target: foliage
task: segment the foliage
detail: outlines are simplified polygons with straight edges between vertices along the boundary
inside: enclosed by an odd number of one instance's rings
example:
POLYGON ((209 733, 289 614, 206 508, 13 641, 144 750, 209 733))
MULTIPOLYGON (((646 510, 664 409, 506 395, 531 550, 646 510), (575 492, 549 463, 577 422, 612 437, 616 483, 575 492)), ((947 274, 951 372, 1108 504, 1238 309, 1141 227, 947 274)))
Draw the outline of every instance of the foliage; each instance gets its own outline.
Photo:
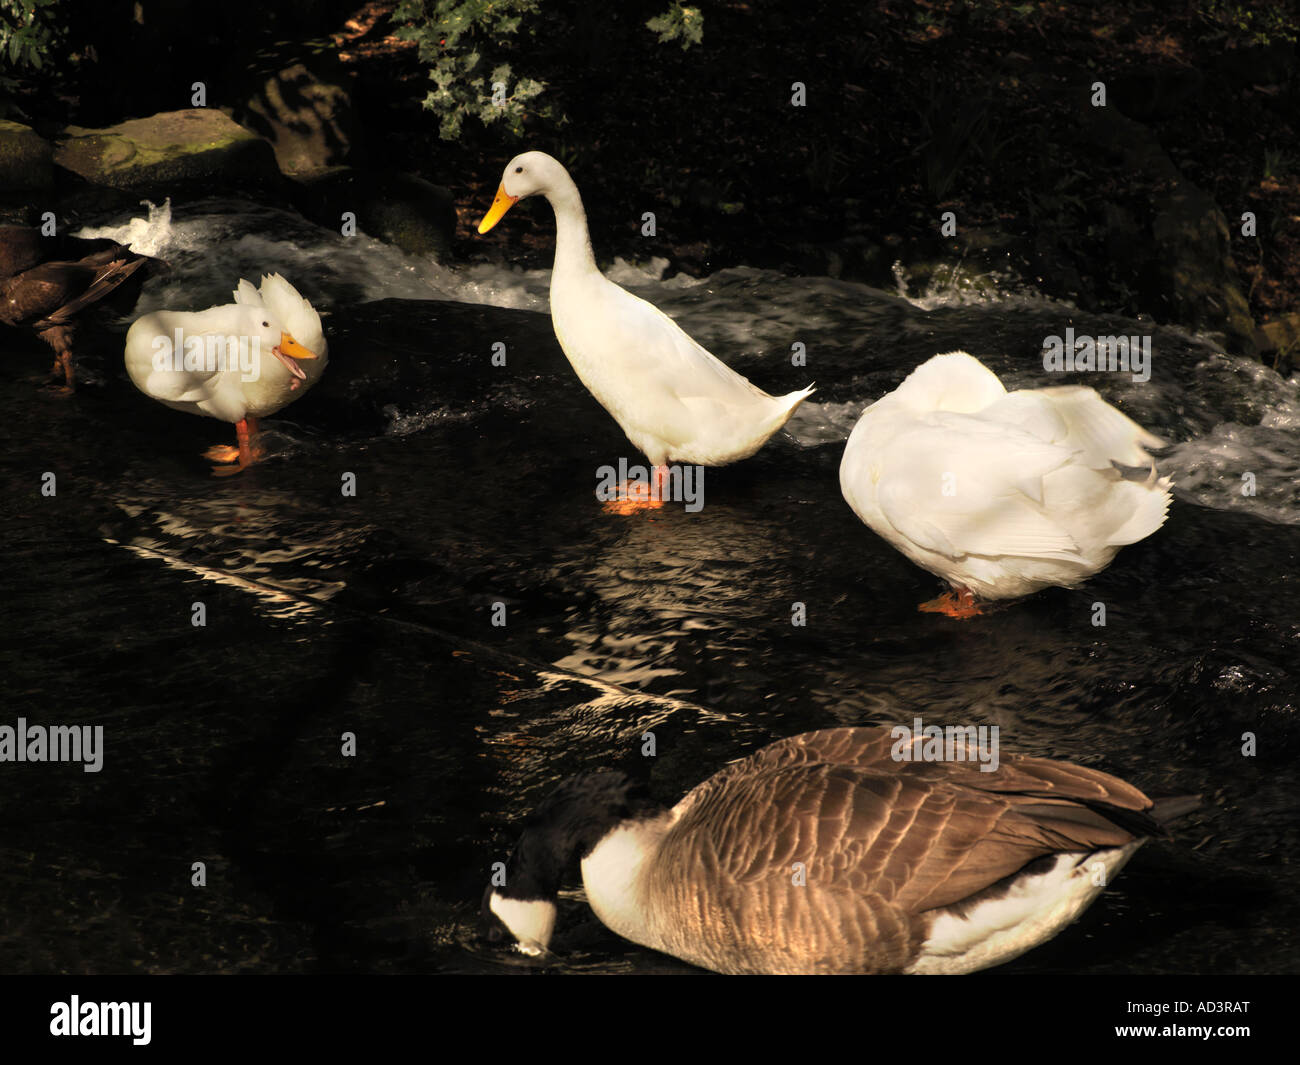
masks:
POLYGON ((517 36, 523 16, 537 12, 540 0, 401 0, 392 17, 398 25, 396 38, 418 42, 420 60, 430 66, 430 77, 434 83, 423 104, 440 116, 440 137, 453 141, 459 134, 466 118, 474 118, 486 125, 503 121, 513 134, 521 133, 527 103, 544 91, 544 83, 525 76, 511 83, 514 70, 503 58, 511 52, 509 39, 517 36), (498 59, 488 73, 489 57, 498 59))
POLYGON ((678 0, 674 0, 669 9, 663 13, 648 20, 645 24, 647 28, 657 33, 659 42, 664 43, 680 40, 682 49, 686 50, 693 45, 701 44, 703 35, 703 18, 699 8, 685 6, 678 0))
POLYGON ((1295 11, 1286 0, 1250 0, 1244 3, 1236 0, 1206 0, 1202 13, 1207 22, 1220 28, 1240 40, 1253 44, 1266 46, 1278 42, 1295 42, 1299 39, 1295 11))
MULTIPOLYGON (((475 120, 486 126, 502 122, 512 135, 520 136, 527 118, 558 119, 551 104, 537 100, 547 88, 546 83, 526 74, 516 75, 511 59, 524 50, 524 37, 531 48, 547 28, 555 29, 556 13, 553 3, 543 12, 540 0, 400 0, 392 16, 396 38, 418 42, 420 60, 429 66, 433 85, 422 104, 440 117, 440 136, 448 141, 458 138, 467 120, 475 120)), ((702 41, 703 18, 699 9, 674 0, 668 10, 644 24, 664 43, 680 41, 683 50, 702 41)))
POLYGON ((7 68, 14 71, 39 71, 53 59, 53 53, 64 35, 55 8, 60 0, 0 0, 0 69, 7 68))
POLYGON ((941 91, 933 78, 929 81, 926 98, 914 107, 920 121, 922 174, 925 186, 938 202, 946 200, 965 168, 974 167, 976 158, 986 174, 994 170, 1013 135, 1003 133, 996 116, 998 111, 989 92, 941 91))

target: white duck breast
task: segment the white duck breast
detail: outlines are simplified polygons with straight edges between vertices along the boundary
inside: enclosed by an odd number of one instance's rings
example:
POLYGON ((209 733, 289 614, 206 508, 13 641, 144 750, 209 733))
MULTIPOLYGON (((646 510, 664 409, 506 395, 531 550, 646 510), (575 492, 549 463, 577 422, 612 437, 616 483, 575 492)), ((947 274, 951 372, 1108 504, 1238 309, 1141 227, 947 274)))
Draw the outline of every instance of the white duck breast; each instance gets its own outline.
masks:
POLYGON ((554 210, 557 230, 556 251, 550 290, 551 313, 557 339, 581 381, 655 467, 673 462, 719 466, 752 456, 784 423, 813 388, 778 397, 769 396, 695 342, 669 316, 605 278, 595 264, 579 192, 562 164, 542 152, 526 152, 508 164, 495 202, 478 229, 487 233, 518 199, 543 194, 554 210))
POLYGON ((899 388, 867 408, 848 439, 839 472, 843 495, 860 519, 919 566, 986 600, 1019 596, 1050 586, 1073 586, 1108 566, 1120 547, 1143 539, 1163 525, 1170 500, 1170 479, 1157 477, 1149 449, 1163 446, 1161 441, 1101 399, 1091 387, 1067 386, 1007 393, 995 374, 964 351, 934 357, 913 372, 899 388), (1146 468, 1150 472, 1141 479, 1127 478, 1118 467, 1146 468))
MULTIPOLYGON (((515 891, 533 907, 554 896, 559 884, 536 871, 562 869, 567 859, 578 855, 588 902, 604 924, 634 942, 725 973, 964 973, 1000 964, 1049 939, 1078 917, 1148 836, 1162 834, 1161 823, 1196 806, 1194 798, 1154 803, 1134 787, 1104 773, 1066 763, 1004 754, 996 771, 985 773, 976 761, 898 761, 891 728, 828 729, 782 740, 720 771, 669 810, 647 808, 621 774, 592 774, 561 786, 533 819, 512 856, 501 897, 515 891)), ((537 948, 537 922, 522 922, 513 932, 537 948)), ((510 906, 492 906, 493 914, 509 914, 510 906)))

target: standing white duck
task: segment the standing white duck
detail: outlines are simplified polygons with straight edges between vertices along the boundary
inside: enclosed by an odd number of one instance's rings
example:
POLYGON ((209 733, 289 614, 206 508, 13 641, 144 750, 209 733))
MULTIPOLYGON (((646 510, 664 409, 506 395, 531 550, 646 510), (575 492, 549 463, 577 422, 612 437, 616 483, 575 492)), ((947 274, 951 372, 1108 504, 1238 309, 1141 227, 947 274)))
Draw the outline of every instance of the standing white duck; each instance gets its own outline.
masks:
POLYGON ((213 446, 203 456, 210 461, 233 464, 213 467, 218 477, 238 473, 261 456, 250 444, 258 429, 257 418, 274 413, 306 392, 321 376, 327 363, 327 347, 318 312, 279 274, 263 276, 260 290, 242 278, 234 294, 235 303, 196 312, 159 311, 144 315, 132 325, 126 337, 125 365, 132 382, 144 393, 172 408, 229 422, 236 425, 237 446, 213 446))
POLYGON ((787 421, 812 388, 774 398, 725 365, 695 341, 663 312, 604 277, 595 263, 580 193, 565 169, 554 157, 532 150, 513 158, 506 168, 493 204, 477 228, 481 234, 489 231, 517 201, 540 193, 551 205, 556 219, 556 248, 550 287, 551 314, 556 337, 582 383, 610 414, 656 470, 646 504, 659 505, 669 462, 708 466, 726 465, 751 456, 787 421))
POLYGON ((918 565, 952 583, 955 590, 920 607, 960 618, 980 614, 976 599, 1016 598, 1050 586, 1073 587, 1108 566, 1120 547, 1143 539, 1163 525, 1170 500, 1170 478, 1157 478, 1154 461, 1145 449, 1164 446, 1160 440, 1104 401, 1093 389, 1077 385, 1007 392, 995 374, 968 353, 956 352, 933 357, 863 413, 846 444, 840 469, 841 493, 862 521, 918 565), (1118 467, 1149 467, 1149 475, 1140 480, 1126 478, 1118 467))

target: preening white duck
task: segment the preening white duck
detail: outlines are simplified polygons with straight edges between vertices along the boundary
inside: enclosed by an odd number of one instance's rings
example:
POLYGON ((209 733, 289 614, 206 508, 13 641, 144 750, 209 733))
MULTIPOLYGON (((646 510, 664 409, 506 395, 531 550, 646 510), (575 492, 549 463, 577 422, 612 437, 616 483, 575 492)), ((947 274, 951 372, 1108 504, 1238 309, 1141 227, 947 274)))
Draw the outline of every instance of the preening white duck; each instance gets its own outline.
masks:
POLYGON ((718 467, 752 456, 788 419, 813 388, 778 397, 767 394, 704 349, 663 312, 604 277, 595 263, 580 193, 564 167, 545 152, 530 151, 513 158, 506 168, 493 204, 477 228, 486 234, 520 199, 542 194, 551 205, 556 220, 556 248, 550 288, 551 315, 557 339, 582 383, 609 413, 656 470, 655 484, 661 483, 669 462, 718 467))
POLYGON ((235 303, 196 312, 159 311, 144 315, 131 326, 126 338, 125 367, 136 388, 167 406, 235 424, 238 446, 215 446, 204 454, 211 461, 232 464, 214 467, 213 473, 222 476, 242 471, 260 456, 251 443, 258 429, 257 419, 275 412, 302 395, 319 380, 327 363, 327 347, 318 311, 280 274, 263 276, 260 289, 242 278, 234 294, 235 303))
POLYGON ((882 973, 961 974, 1003 963, 1048 940, 1077 918, 1148 837, 1163 834, 1163 823, 1197 806, 1195 797, 1152 801, 1136 788, 1104 772, 1067 763, 1000 753, 995 771, 983 773, 971 747, 955 745, 948 761, 925 761, 924 734, 901 740, 888 727, 828 729, 787 738, 723 769, 668 810, 652 802, 621 772, 597 772, 563 783, 532 816, 506 866, 504 885, 486 889, 482 913, 488 939, 512 939, 526 954, 547 951, 556 924, 556 894, 569 867, 579 860, 587 899, 599 920, 625 939, 722 973, 882 973), (898 760, 905 745, 917 760, 898 760), (959 749, 970 761, 951 760, 959 749))
POLYGON ((1065 386, 1007 392, 996 375, 968 353, 956 352, 933 357, 863 413, 847 442, 840 467, 841 493, 862 521, 918 565, 950 582, 955 591, 921 607, 961 618, 980 613, 976 600, 1023 596, 1049 586, 1073 587, 1108 566, 1120 548, 1153 534, 1164 522, 1170 500, 1170 478, 1159 478, 1148 450, 1164 444, 1085 386, 1065 386), (1148 471, 1136 480, 1119 467, 1148 471))

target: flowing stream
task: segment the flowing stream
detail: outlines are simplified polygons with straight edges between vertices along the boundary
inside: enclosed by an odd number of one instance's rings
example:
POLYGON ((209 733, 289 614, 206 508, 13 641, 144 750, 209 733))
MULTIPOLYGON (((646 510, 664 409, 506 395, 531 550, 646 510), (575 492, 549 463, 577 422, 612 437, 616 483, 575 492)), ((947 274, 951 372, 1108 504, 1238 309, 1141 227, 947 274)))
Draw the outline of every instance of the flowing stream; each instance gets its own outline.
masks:
POLYGON ((1300 701, 1300 384, 1176 328, 1081 312, 1028 293, 955 285, 924 295, 739 268, 696 280, 617 262, 612 276, 668 313, 705 346, 772 393, 818 384, 785 432, 748 462, 706 472, 703 509, 611 515, 594 498, 599 466, 642 461, 562 358, 546 316, 548 273, 482 266, 453 270, 239 199, 147 207, 90 229, 169 260, 171 271, 148 282, 134 313, 226 303, 237 280, 279 270, 324 312, 331 362, 319 387, 266 423, 267 462, 227 481, 209 477, 201 450, 234 439, 229 425, 168 410, 133 390, 121 366, 126 320, 83 332, 78 395, 54 401, 36 390, 43 351, 10 350, 3 362, 5 594, 4 720, 104 725, 104 768, 6 764, 0 786, 0 971, 695 971, 613 937, 572 897, 563 908, 554 959, 535 962, 479 944, 474 925, 491 863, 507 856, 520 818, 564 775, 609 764, 642 772, 669 802, 728 762, 780 737, 827 725, 911 722, 999 725, 1002 749, 1068 759, 1114 772, 1154 795, 1200 793, 1203 807, 1142 851, 1079 924, 997 972, 1279 972, 1300 968, 1300 883, 1295 873, 1300 701), (931 354, 968 349, 1014 388, 1085 382, 1170 444, 1159 456, 1176 492, 1167 525, 1078 590, 1051 590, 965 623, 916 612, 940 585, 863 527, 839 495, 842 443, 862 410, 931 354), (1045 373, 1043 339, 1070 328, 1084 335, 1151 335, 1152 375, 1045 373), (193 862, 206 863, 207 887, 191 886, 193 862), (56 496, 40 492, 44 472, 57 476, 56 496))

